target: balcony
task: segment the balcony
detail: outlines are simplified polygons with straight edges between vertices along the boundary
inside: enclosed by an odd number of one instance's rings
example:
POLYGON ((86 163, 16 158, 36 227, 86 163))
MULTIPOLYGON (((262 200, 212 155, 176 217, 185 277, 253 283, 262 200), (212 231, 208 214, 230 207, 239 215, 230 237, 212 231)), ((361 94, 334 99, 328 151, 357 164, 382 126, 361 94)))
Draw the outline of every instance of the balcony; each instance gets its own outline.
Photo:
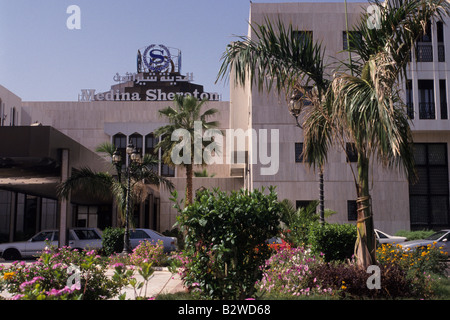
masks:
POLYGON ((435 103, 433 102, 420 102, 419 105, 419 119, 435 119, 435 103))
POLYGON ((433 49, 432 44, 428 44, 418 43, 416 49, 416 54, 417 62, 433 62, 433 49))

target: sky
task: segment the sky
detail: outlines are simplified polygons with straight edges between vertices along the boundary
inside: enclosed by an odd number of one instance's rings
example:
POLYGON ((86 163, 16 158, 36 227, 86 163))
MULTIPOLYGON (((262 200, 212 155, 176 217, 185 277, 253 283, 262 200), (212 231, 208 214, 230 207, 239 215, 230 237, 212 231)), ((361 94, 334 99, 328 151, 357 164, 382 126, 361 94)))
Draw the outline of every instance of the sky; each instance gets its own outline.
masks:
MULTIPOLYGON (((98 92, 109 91, 111 85, 115 84, 113 78, 116 73, 123 75, 127 72, 136 72, 136 58, 137 50, 153 44, 160 44, 181 50, 182 56, 182 74, 193 73, 194 83, 203 85, 206 92, 216 92, 222 95, 222 100, 229 101, 229 84, 224 80, 216 81, 222 57, 228 43, 247 33, 250 4, 250 0, 32 0, 0 0, 0 84, 20 97, 24 101, 76 101, 82 89, 94 89, 98 92), (66 13, 70 5, 77 5, 80 10, 80 29, 68 29, 67 22, 74 12, 66 13)), ((286 0, 253 0, 253 3, 262 3, 299 2, 286 0)), ((328 0, 326 1, 302 1, 305 2, 343 2, 343 0, 328 0)), ((364 2, 350 0, 347 2, 364 2)))

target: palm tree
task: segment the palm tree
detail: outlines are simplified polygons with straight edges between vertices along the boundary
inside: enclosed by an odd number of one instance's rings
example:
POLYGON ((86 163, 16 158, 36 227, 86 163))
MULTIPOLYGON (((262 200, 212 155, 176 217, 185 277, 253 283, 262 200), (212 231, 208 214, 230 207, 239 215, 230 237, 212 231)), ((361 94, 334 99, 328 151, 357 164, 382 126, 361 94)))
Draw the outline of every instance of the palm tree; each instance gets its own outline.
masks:
POLYGON ((409 177, 414 170, 411 133, 403 104, 396 85, 405 73, 410 53, 416 40, 425 29, 426 22, 434 17, 439 18, 449 13, 449 4, 443 0, 388 1, 383 5, 375 1, 380 13, 377 28, 370 28, 367 22, 368 14, 363 14, 355 30, 362 34, 361 41, 349 41, 348 49, 358 55, 359 59, 350 58, 349 62, 343 62, 340 67, 349 67, 349 73, 340 73, 327 80, 323 67, 324 50, 306 36, 301 39, 291 25, 287 30, 279 20, 276 32, 268 19, 264 25, 251 26, 258 40, 243 37, 238 41, 228 45, 218 77, 226 77, 232 71, 237 85, 257 84, 259 89, 275 90, 285 93, 287 97, 309 84, 314 85, 309 95, 310 106, 300 110, 304 132, 304 157, 311 166, 321 169, 326 162, 329 149, 336 144, 345 148, 346 141, 352 141, 358 155, 357 172, 354 176, 358 200, 358 235, 355 247, 359 265, 365 267, 376 262, 375 241, 369 187, 369 161, 375 159, 387 167, 403 167, 409 177))
MULTIPOLYGON (((357 200, 357 228, 358 234, 355 252, 359 266, 366 267, 376 262, 376 243, 369 186, 369 167, 371 161, 376 161, 386 168, 403 168, 405 175, 412 181, 416 178, 413 151, 413 140, 405 105, 401 98, 399 84, 404 79, 412 51, 418 38, 423 34, 427 22, 436 19, 440 19, 450 13, 449 3, 444 0, 403 1, 391 0, 382 4, 376 0, 373 4, 378 8, 378 20, 375 27, 367 23, 369 18, 368 14, 363 14, 361 19, 354 29, 363 39, 359 41, 352 41, 347 50, 356 55, 357 59, 350 60, 348 72, 337 74, 332 83, 333 104, 331 122, 343 140, 351 141, 358 157, 356 182, 357 200)), ((305 137, 310 133, 306 130, 305 137)))
MULTIPOLYGON (((296 120, 298 128, 304 129, 299 117, 307 110, 319 108, 325 100, 331 83, 325 71, 328 67, 324 65, 325 49, 319 43, 315 43, 311 36, 299 36, 299 32, 290 25, 287 29, 280 19, 274 28, 271 21, 266 19, 264 24, 251 26, 256 40, 244 36, 240 37, 240 41, 231 43, 222 57, 223 61, 217 79, 227 78, 232 71, 236 85, 244 85, 249 81, 250 85, 257 84, 259 90, 267 89, 271 91, 274 87, 278 94, 285 94, 290 106, 289 110, 296 120)), ((318 153, 313 157, 319 163, 320 215, 321 221, 324 221, 323 172, 323 166, 327 158, 321 158, 323 153, 318 153)), ((325 138, 329 131, 326 126, 322 128, 325 138)))
MULTIPOLYGON (((81 190, 95 197, 104 198, 113 197, 124 222, 126 223, 125 214, 127 205, 128 175, 130 176, 130 200, 129 204, 131 208, 133 203, 140 203, 144 202, 147 195, 145 184, 161 185, 173 190, 173 183, 167 179, 158 175, 153 168, 159 162, 154 156, 146 154, 140 162, 136 163, 130 163, 128 171, 120 162, 116 163, 112 162, 115 170, 115 175, 108 172, 98 172, 86 167, 73 169, 70 177, 58 186, 58 193, 60 197, 67 198, 74 192, 81 190)), ((102 143, 96 150, 97 152, 104 153, 112 159, 117 147, 110 143, 102 143)))
POLYGON ((197 136, 202 132, 196 132, 196 128, 203 130, 213 129, 218 127, 218 121, 207 121, 208 117, 212 116, 218 112, 218 110, 211 108, 202 112, 202 108, 207 100, 200 100, 190 95, 186 96, 176 95, 174 100, 175 104, 174 107, 169 106, 159 111, 160 115, 165 117, 170 124, 158 128, 155 132, 155 137, 161 137, 160 141, 156 146, 155 150, 162 149, 162 160, 169 165, 180 165, 186 168, 186 193, 185 204, 188 205, 192 203, 193 199, 193 171, 194 159, 202 159, 200 164, 204 163, 203 150, 205 143, 201 136, 197 136), (189 159, 180 163, 174 163, 172 153, 180 142, 176 136, 179 129, 189 132, 190 141, 184 142, 189 154, 189 159), (201 140, 202 144, 201 148, 195 147, 194 142, 197 139, 201 140))

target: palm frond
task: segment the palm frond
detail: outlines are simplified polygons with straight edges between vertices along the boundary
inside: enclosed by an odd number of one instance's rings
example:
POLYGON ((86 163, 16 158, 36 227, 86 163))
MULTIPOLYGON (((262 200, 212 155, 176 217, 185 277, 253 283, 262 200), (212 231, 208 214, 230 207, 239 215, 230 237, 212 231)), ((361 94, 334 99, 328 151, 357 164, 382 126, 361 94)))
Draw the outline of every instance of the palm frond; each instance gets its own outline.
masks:
POLYGON ((274 84, 278 92, 284 91, 289 92, 299 83, 312 81, 319 89, 326 87, 328 82, 324 73, 324 50, 320 44, 315 42, 309 37, 299 37, 299 33, 290 24, 287 28, 279 18, 276 24, 276 31, 270 20, 266 18, 264 24, 252 26, 252 30, 255 35, 255 40, 249 37, 239 37, 240 41, 234 42, 228 45, 226 50, 222 57, 223 61, 216 80, 225 79, 232 73, 237 85, 244 85, 249 81, 250 85, 256 84, 260 90, 264 88, 271 90, 274 84))
POLYGON ((111 188, 115 180, 109 173, 101 172, 95 172, 88 168, 84 167, 79 169, 73 169, 72 173, 68 179, 60 184, 57 189, 58 195, 63 198, 68 198, 72 191, 76 191, 83 190, 85 193, 93 195, 93 196, 105 199, 111 196, 111 188))

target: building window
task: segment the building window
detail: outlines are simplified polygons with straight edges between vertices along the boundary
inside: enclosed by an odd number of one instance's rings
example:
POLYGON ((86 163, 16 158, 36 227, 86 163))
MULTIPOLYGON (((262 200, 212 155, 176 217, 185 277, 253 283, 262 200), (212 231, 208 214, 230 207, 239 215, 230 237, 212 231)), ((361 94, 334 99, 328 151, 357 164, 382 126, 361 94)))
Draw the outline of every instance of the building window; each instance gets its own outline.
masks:
POLYGON ((414 146, 414 155, 418 177, 418 181, 414 184, 410 182, 409 186, 410 204, 410 221, 412 230, 445 228, 449 227, 449 185, 448 168, 447 147, 447 143, 416 143, 414 146))
POLYGON ((175 175, 175 168, 164 163, 161 163, 161 176, 168 177, 174 177, 175 175))
POLYGON ((311 200, 296 200, 296 210, 302 209, 302 208, 306 209, 307 208, 313 204, 317 204, 317 201, 311 200))
POLYGON ((348 221, 356 221, 357 219, 357 204, 356 200, 348 200, 347 203, 347 207, 348 221))
POLYGON ((434 85, 433 80, 418 80, 419 105, 419 119, 435 119, 435 110, 434 89, 434 85))
POLYGON ((295 161, 296 163, 300 163, 303 162, 303 143, 295 143, 295 161))
MULTIPOLYGON (((356 31, 349 31, 349 33, 350 49, 352 49, 354 48, 361 43, 362 43, 362 36, 360 32, 356 31)), ((343 50, 348 50, 347 36, 347 32, 345 31, 343 31, 343 50)))
POLYGON ((141 152, 143 148, 143 136, 137 133, 135 133, 130 136, 129 141, 139 152, 141 152))
POLYGON ((358 156, 354 143, 346 143, 346 151, 347 161, 350 162, 357 162, 358 158, 358 156))
POLYGON ((429 21, 426 26, 425 34, 424 32, 420 38, 419 36, 418 42, 416 48, 416 58, 418 62, 432 62, 433 60, 433 54, 432 39, 431 24, 429 21))
POLYGON ((123 134, 121 133, 117 133, 119 134, 114 135, 112 141, 113 144, 120 153, 122 158, 122 162, 124 162, 126 158, 126 157, 127 137, 123 134))
POLYGON ((444 38, 443 22, 439 20, 436 24, 437 29, 437 33, 438 51, 438 62, 445 62, 445 57, 444 38))
POLYGON ((446 93, 446 80, 440 80, 439 83, 440 94, 441 114, 441 119, 448 119, 448 111, 446 93))
POLYGON ((406 83, 406 100, 407 114, 410 119, 414 119, 414 112, 413 95, 412 80, 407 80, 406 83))
MULTIPOLYGON (((145 154, 150 155, 153 157, 158 158, 159 158, 158 154, 156 153, 155 155, 155 148, 158 142, 158 139, 153 135, 155 134, 151 133, 145 136, 145 154)), ((152 165, 152 169, 154 172, 158 172, 158 166, 156 163, 153 167, 152 165)))

